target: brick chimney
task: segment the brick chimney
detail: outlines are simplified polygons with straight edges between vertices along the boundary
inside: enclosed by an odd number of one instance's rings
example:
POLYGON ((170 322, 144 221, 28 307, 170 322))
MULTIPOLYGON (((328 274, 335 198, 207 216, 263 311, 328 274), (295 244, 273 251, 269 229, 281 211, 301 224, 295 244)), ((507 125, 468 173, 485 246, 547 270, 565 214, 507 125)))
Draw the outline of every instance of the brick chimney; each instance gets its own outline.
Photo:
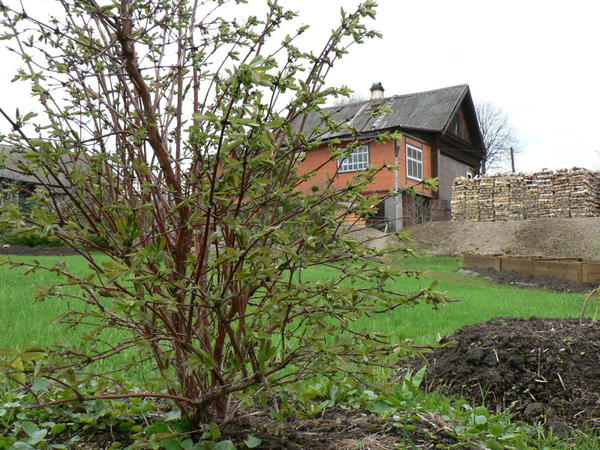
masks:
POLYGON ((384 89, 381 82, 376 82, 378 83, 373 83, 370 89, 371 95, 371 100, 383 100, 384 96, 384 89))

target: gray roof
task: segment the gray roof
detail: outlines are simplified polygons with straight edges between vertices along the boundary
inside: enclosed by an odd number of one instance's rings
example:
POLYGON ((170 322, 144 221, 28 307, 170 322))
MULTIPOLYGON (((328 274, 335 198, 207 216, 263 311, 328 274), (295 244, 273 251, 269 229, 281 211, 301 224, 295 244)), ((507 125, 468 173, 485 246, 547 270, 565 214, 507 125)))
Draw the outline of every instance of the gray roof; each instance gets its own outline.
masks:
MULTIPOLYGON (((44 185, 57 187, 59 183, 47 174, 39 171, 35 174, 28 173, 19 167, 30 165, 24 157, 22 152, 15 151, 13 147, 5 145, 0 145, 0 155, 2 155, 3 161, 0 165, 0 179, 10 180, 13 183, 28 183, 36 185, 44 185)), ((71 165, 72 163, 68 155, 63 155, 62 159, 65 166, 71 165)), ((58 177, 63 184, 68 184, 68 182, 62 174, 58 177)))
MULTIPOLYGON (((442 132, 446 129, 459 105, 469 92, 469 85, 463 84, 424 92, 388 97, 376 103, 370 100, 339 106, 324 108, 322 111, 340 124, 355 127, 359 133, 367 133, 372 131, 399 128, 436 132, 442 132), (393 112, 376 117, 372 117, 374 109, 381 106, 388 108, 393 112)), ((343 129, 333 133, 325 132, 326 128, 321 126, 321 117, 316 113, 311 113, 307 119, 304 130, 312 138, 320 137, 327 139, 335 137, 348 136, 352 134, 349 130, 343 129)))

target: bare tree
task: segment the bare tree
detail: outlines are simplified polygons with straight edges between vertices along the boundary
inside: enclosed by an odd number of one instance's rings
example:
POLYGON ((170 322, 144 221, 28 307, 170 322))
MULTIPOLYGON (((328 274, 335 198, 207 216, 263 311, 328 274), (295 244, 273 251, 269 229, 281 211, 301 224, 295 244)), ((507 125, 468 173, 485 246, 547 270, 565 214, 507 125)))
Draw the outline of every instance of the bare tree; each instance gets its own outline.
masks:
POLYGON ((482 162, 481 173, 484 174, 492 170, 500 170, 511 167, 511 148, 513 153, 517 152, 519 143, 516 134, 515 130, 510 123, 508 116, 501 108, 494 104, 489 102, 476 103, 476 111, 481 131, 486 149, 486 157, 482 162))

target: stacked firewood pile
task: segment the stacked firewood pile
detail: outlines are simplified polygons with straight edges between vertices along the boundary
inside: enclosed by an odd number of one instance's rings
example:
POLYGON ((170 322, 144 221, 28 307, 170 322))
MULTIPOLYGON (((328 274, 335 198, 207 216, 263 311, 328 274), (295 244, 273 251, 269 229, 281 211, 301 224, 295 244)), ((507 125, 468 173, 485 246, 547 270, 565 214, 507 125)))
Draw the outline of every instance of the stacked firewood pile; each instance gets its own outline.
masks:
POLYGON ((519 220, 543 217, 575 217, 600 216, 600 173, 578 168, 553 171, 544 171, 532 174, 517 174, 485 176, 470 179, 462 177, 454 180, 452 200, 452 221, 494 221, 519 220))

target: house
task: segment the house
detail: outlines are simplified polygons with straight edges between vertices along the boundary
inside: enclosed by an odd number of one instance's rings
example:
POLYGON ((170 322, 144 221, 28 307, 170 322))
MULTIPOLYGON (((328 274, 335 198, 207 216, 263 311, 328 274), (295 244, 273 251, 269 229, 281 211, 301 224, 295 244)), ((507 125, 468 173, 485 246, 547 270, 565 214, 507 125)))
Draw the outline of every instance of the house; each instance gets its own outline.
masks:
MULTIPOLYGON (((69 186, 69 181, 62 175, 58 175, 58 180, 48 174, 38 170, 34 172, 26 169, 31 166, 23 154, 15 151, 12 147, 5 145, 0 145, 0 206, 9 201, 18 200, 21 205, 25 206, 27 200, 35 190, 44 187, 52 189, 61 197, 64 186, 69 186)), ((72 164, 71 159, 65 154, 62 158, 63 164, 67 167, 72 164)))
POLYGON ((370 166, 382 167, 386 164, 397 166, 394 170, 383 169, 377 173, 373 182, 368 186, 366 194, 379 196, 382 200, 370 222, 395 230, 416 223, 449 220, 453 179, 463 176, 471 177, 478 174, 481 162, 485 155, 483 140, 477 119, 475 109, 468 85, 461 85, 404 95, 385 97, 381 83, 375 83, 370 90, 372 99, 324 109, 324 113, 337 122, 354 128, 357 134, 347 129, 331 132, 323 132, 321 125, 322 117, 315 113, 307 117, 303 129, 311 140, 322 139, 321 145, 307 151, 306 156, 298 166, 298 173, 316 172, 314 176, 298 187, 306 194, 327 187, 329 180, 333 179, 333 188, 341 188, 358 172, 370 166), (350 156, 342 161, 331 160, 327 143, 335 138, 345 145, 351 142, 365 143, 356 147, 350 156), (401 132, 403 137, 399 141, 380 143, 373 139, 383 132, 401 132), (439 177, 439 189, 435 192, 422 186, 423 179, 439 177), (413 185, 418 195, 393 194, 413 185), (377 116, 373 112, 380 107, 386 108, 387 112, 377 116))
POLYGON ((35 176, 25 174, 17 168, 18 164, 23 163, 23 159, 11 152, 11 148, 7 146, 0 146, 0 206, 8 201, 17 200, 23 203, 39 185, 39 181, 35 176))

